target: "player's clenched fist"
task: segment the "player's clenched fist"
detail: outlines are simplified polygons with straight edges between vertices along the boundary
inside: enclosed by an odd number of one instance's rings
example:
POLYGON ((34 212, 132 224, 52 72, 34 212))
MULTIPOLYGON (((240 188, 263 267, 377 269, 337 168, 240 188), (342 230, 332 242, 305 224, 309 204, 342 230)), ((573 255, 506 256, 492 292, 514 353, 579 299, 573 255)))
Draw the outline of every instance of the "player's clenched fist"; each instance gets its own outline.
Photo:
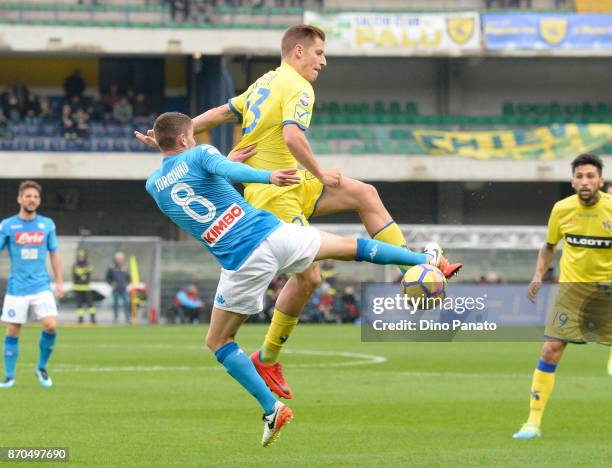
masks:
POLYGON ((285 186, 297 184, 301 181, 296 169, 284 169, 273 171, 270 175, 270 183, 279 186, 285 186))
POLYGON ((325 186, 335 187, 339 185, 342 177, 340 171, 337 169, 325 169, 321 172, 323 172, 323 177, 321 181, 325 186))

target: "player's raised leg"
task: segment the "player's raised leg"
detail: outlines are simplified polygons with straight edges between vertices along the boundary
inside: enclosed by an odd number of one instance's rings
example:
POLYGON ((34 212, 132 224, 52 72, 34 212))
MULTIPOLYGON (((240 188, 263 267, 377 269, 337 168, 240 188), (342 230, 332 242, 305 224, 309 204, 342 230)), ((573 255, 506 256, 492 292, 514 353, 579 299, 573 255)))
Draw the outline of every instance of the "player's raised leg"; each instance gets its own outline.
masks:
MULTIPOLYGON (((317 230, 311 227, 304 228, 288 224, 285 228, 291 236, 299 239, 303 238, 306 244, 314 229, 319 245, 314 260, 332 259, 348 261, 362 261, 382 265, 405 265, 430 264, 438 267, 442 270, 455 272, 461 267, 461 263, 450 265, 448 261, 442 254, 442 249, 436 244, 428 244, 422 254, 372 239, 355 239, 343 237, 317 230), (309 235, 304 234, 306 230, 310 231, 309 235)), ((272 363, 264 361, 263 356, 277 356, 287 339, 288 335, 297 323, 298 317, 286 317, 279 309, 287 304, 279 305, 282 295, 289 293, 285 286, 279 297, 272 323, 266 336, 264 347, 252 354, 251 358, 258 372, 264 379, 272 391, 281 397, 292 398, 293 394, 282 373, 282 367, 278 362, 272 363), (282 320, 278 320, 280 314, 282 320)), ((293 286, 300 285, 304 274, 291 276, 290 281, 294 280, 293 286)), ((311 273, 309 268, 305 274, 311 273)))
POLYGON ((263 409, 264 431, 262 442, 262 446, 268 446, 277 438, 283 426, 289 422, 293 416, 291 409, 282 403, 278 402, 256 370, 252 362, 242 350, 235 341, 236 333, 248 315, 227 311, 214 307, 212 311, 210 328, 206 337, 206 344, 214 353, 219 363, 223 365, 227 372, 231 376, 257 400, 263 409))
POLYGON ((401 247, 406 245, 405 237, 385 207, 375 186, 347 177, 342 177, 340 183, 335 187, 327 186, 319 199, 312 216, 322 216, 340 212, 353 211, 358 214, 369 235, 374 239, 390 244, 401 247))
POLYGON ((530 411, 528 420, 513 437, 515 439, 532 439, 542 437, 541 426, 542 418, 549 398, 554 388, 556 367, 560 360, 567 343, 556 341, 546 341, 542 347, 541 356, 536 366, 532 381, 530 397, 530 411))

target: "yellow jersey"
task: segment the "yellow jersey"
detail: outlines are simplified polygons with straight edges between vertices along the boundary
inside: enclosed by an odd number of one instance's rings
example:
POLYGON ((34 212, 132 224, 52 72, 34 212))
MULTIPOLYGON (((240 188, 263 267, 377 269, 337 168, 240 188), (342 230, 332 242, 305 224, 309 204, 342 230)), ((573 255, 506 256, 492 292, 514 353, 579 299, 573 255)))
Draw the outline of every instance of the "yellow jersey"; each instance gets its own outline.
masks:
POLYGON ((297 124, 303 131, 309 127, 312 115, 315 97, 312 85, 288 64, 283 62, 279 67, 266 73, 254 82, 244 93, 229 100, 229 107, 242 121, 242 139, 233 150, 243 148, 255 143, 257 154, 244 162, 255 169, 272 170, 297 167, 297 162, 285 143, 283 137, 283 127, 288 124, 297 124))
POLYGON ((612 195, 600 192, 601 198, 595 205, 586 206, 581 203, 577 195, 573 195, 561 200, 554 205, 548 223, 547 240, 548 244, 555 245, 563 239, 563 245, 560 268, 560 282, 607 282, 612 281, 612 195))

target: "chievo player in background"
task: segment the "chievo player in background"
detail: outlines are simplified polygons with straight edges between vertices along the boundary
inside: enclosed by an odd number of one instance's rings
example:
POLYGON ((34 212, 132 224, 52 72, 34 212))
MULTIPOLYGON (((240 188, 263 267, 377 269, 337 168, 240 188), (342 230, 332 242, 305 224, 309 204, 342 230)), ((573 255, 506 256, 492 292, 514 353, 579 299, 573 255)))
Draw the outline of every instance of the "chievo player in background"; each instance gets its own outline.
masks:
POLYGON ((446 269, 449 262, 442 256, 440 247, 430 243, 422 254, 374 240, 342 238, 313 228, 284 223, 269 212, 252 208, 229 183, 255 183, 285 186, 301 182, 296 169, 260 170, 227 160, 211 145, 195 146, 193 123, 188 116, 178 113, 165 113, 158 117, 154 126, 155 138, 164 155, 161 167, 149 176, 145 188, 155 200, 161 211, 180 227, 189 233, 213 254, 222 267, 206 342, 218 360, 238 383, 257 399, 264 411, 264 429, 262 445, 266 446, 275 440, 281 428, 293 418, 292 410, 275 398, 249 358, 239 347, 234 340, 240 326, 249 316, 262 311, 265 292, 273 277, 281 272, 289 274, 303 272, 316 260, 331 258, 342 260, 362 260, 379 264, 411 265, 427 263, 446 269))
POLYGON ((609 292, 612 279, 612 196, 601 191, 604 184, 602 173, 603 163, 597 155, 586 153, 575 158, 572 163, 572 186, 576 193, 557 202, 554 206, 549 217, 546 242, 540 250, 533 279, 528 288, 528 297, 533 303, 542 284, 542 279, 554 258, 556 246, 562 240, 563 247, 560 265, 560 283, 554 307, 548 314, 544 332, 545 339, 533 377, 530 395, 530 410, 528 420, 513 437, 517 439, 534 439, 542 437, 540 426, 547 402, 554 388, 556 369, 568 343, 585 344, 592 325, 596 341, 606 345, 612 345, 612 297, 609 292))
POLYGON ((1 320, 7 323, 7 332, 4 342, 4 360, 6 377, 0 388, 7 388, 15 386, 15 370, 19 352, 19 336, 22 324, 27 321, 28 311, 30 307, 43 326, 39 343, 40 355, 36 369, 36 374, 41 385, 47 388, 52 386, 52 381, 47 372, 46 367, 54 347, 56 336, 57 309, 55 299, 50 288, 50 278, 46 268, 46 258, 48 252, 56 281, 56 294, 59 299, 63 296, 62 272, 55 227, 51 219, 37 214, 37 210, 40 205, 42 188, 37 182, 25 181, 20 184, 17 201, 21 208, 18 214, 2 221, 0 225, 0 251, 8 246, 11 267, 7 290, 2 311, 1 320))

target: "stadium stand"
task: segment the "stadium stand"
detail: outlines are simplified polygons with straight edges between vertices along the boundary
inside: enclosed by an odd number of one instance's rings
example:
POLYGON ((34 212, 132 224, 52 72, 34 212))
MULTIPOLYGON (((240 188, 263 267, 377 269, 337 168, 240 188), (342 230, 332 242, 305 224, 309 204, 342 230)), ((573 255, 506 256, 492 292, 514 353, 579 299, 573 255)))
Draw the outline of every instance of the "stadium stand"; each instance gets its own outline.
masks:
POLYGON ((459 1, 441 0, 418 0, 407 3, 400 0, 313 0, 309 1, 263 0, 246 1, 194 0, 183 2, 187 7, 173 13, 172 1, 132 0, 128 2, 121 0, 105 0, 85 3, 68 0, 32 0, 24 2, 3 2, 0 6, 0 23, 8 24, 86 26, 113 27, 175 28, 266 29, 282 29, 301 20, 304 9, 313 9, 326 13, 349 11, 374 11, 383 13, 406 13, 411 12, 481 10, 487 9, 510 10, 532 9, 542 11, 572 10, 571 2, 560 0, 499 1, 493 0, 463 0, 459 1))

